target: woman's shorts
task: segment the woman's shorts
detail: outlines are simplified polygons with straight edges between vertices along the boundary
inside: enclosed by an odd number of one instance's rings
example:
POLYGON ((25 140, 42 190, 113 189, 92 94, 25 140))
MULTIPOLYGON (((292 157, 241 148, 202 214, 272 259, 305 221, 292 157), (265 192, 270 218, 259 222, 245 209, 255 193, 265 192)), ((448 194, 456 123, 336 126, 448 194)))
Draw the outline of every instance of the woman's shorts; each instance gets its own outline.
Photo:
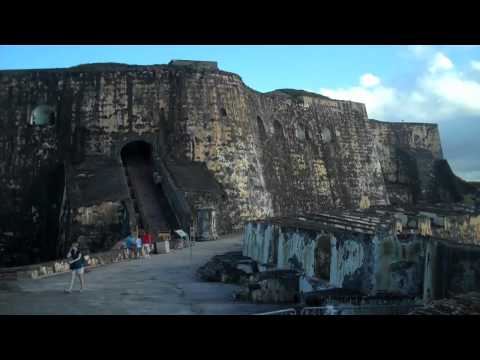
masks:
POLYGON ((84 272, 84 267, 80 267, 82 268, 73 269, 72 271, 76 274, 83 274, 84 272))

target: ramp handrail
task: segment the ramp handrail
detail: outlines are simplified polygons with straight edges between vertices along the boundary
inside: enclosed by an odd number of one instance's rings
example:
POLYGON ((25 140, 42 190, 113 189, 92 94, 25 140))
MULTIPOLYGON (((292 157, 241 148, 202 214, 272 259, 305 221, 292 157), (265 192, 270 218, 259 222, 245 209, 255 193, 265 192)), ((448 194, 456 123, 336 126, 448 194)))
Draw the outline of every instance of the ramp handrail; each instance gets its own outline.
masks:
POLYGON ((297 315, 297 311, 293 308, 287 308, 289 309, 285 309, 274 311, 268 312, 256 314, 254 315, 297 315))
MULTIPOLYGON (((348 311, 353 311, 357 314, 375 314, 375 312, 366 313, 363 311, 374 310, 388 310, 385 314, 396 315, 406 314, 410 311, 423 306, 424 305, 412 304, 400 304, 398 305, 369 305, 347 306, 335 305, 315 307, 304 307, 300 309, 290 308, 270 312, 255 314, 256 315, 298 315, 302 316, 309 315, 348 315, 348 311)), ((382 312, 378 312, 379 315, 382 312)))

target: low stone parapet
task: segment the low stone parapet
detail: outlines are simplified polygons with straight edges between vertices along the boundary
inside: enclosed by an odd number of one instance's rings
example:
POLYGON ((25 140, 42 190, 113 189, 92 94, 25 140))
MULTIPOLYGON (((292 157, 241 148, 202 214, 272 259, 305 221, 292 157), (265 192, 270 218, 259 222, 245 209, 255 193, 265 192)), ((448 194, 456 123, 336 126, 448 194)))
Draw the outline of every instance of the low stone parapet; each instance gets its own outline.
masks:
MULTIPOLYGON (((68 260, 57 260, 44 263, 30 265, 17 267, 5 268, 0 268, 0 280, 9 280, 32 279, 40 278, 57 274, 69 272, 70 270, 68 260)), ((98 253, 89 254, 84 257, 87 264, 86 269, 118 262, 131 260, 135 258, 131 254, 127 254, 123 249, 114 249, 109 251, 98 253)))

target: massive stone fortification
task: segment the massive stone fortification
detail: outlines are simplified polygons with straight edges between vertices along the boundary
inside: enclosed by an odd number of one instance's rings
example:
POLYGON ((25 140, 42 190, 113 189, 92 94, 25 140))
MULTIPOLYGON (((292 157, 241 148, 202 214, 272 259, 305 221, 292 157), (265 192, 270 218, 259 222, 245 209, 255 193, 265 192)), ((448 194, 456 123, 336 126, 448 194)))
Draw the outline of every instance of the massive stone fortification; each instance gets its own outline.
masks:
POLYGON ((65 244, 82 235, 95 250, 110 246, 138 223, 144 224, 147 210, 135 203, 135 198, 129 190, 130 181, 124 167, 127 145, 142 142, 152 158, 155 183, 160 185, 178 226, 194 235, 202 232, 213 236, 241 228, 246 219, 314 212, 333 207, 353 208, 424 201, 456 201, 461 194, 460 182, 451 172, 443 158, 437 125, 428 124, 392 123, 369 120, 365 106, 355 102, 335 100, 302 91, 283 90, 261 93, 248 88, 238 75, 219 70, 215 62, 173 61, 167 65, 137 66, 118 64, 93 64, 64 69, 0 71, 0 232, 3 254, 29 254, 29 258, 10 259, 4 263, 24 263, 57 256, 64 250, 65 244), (448 181, 438 181, 438 174, 447 174, 448 181))

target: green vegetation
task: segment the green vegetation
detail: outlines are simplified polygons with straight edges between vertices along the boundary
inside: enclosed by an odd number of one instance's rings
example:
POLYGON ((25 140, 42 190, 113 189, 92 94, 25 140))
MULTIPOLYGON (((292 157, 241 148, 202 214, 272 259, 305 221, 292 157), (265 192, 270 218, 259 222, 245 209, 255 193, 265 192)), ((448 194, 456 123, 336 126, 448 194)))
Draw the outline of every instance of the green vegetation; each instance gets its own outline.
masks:
POLYGON ((467 206, 474 206, 475 204, 475 196, 471 194, 468 194, 463 196, 463 203, 467 206))
POLYGON ((116 70, 125 69, 131 67, 131 65, 120 63, 92 63, 90 64, 83 64, 76 66, 75 66, 68 68, 68 70, 75 71, 101 71, 116 70))
POLYGON ((301 97, 305 96, 325 99, 329 99, 329 98, 320 94, 315 93, 306 91, 305 90, 289 89, 278 89, 272 92, 281 92, 290 96, 297 100, 301 97))

